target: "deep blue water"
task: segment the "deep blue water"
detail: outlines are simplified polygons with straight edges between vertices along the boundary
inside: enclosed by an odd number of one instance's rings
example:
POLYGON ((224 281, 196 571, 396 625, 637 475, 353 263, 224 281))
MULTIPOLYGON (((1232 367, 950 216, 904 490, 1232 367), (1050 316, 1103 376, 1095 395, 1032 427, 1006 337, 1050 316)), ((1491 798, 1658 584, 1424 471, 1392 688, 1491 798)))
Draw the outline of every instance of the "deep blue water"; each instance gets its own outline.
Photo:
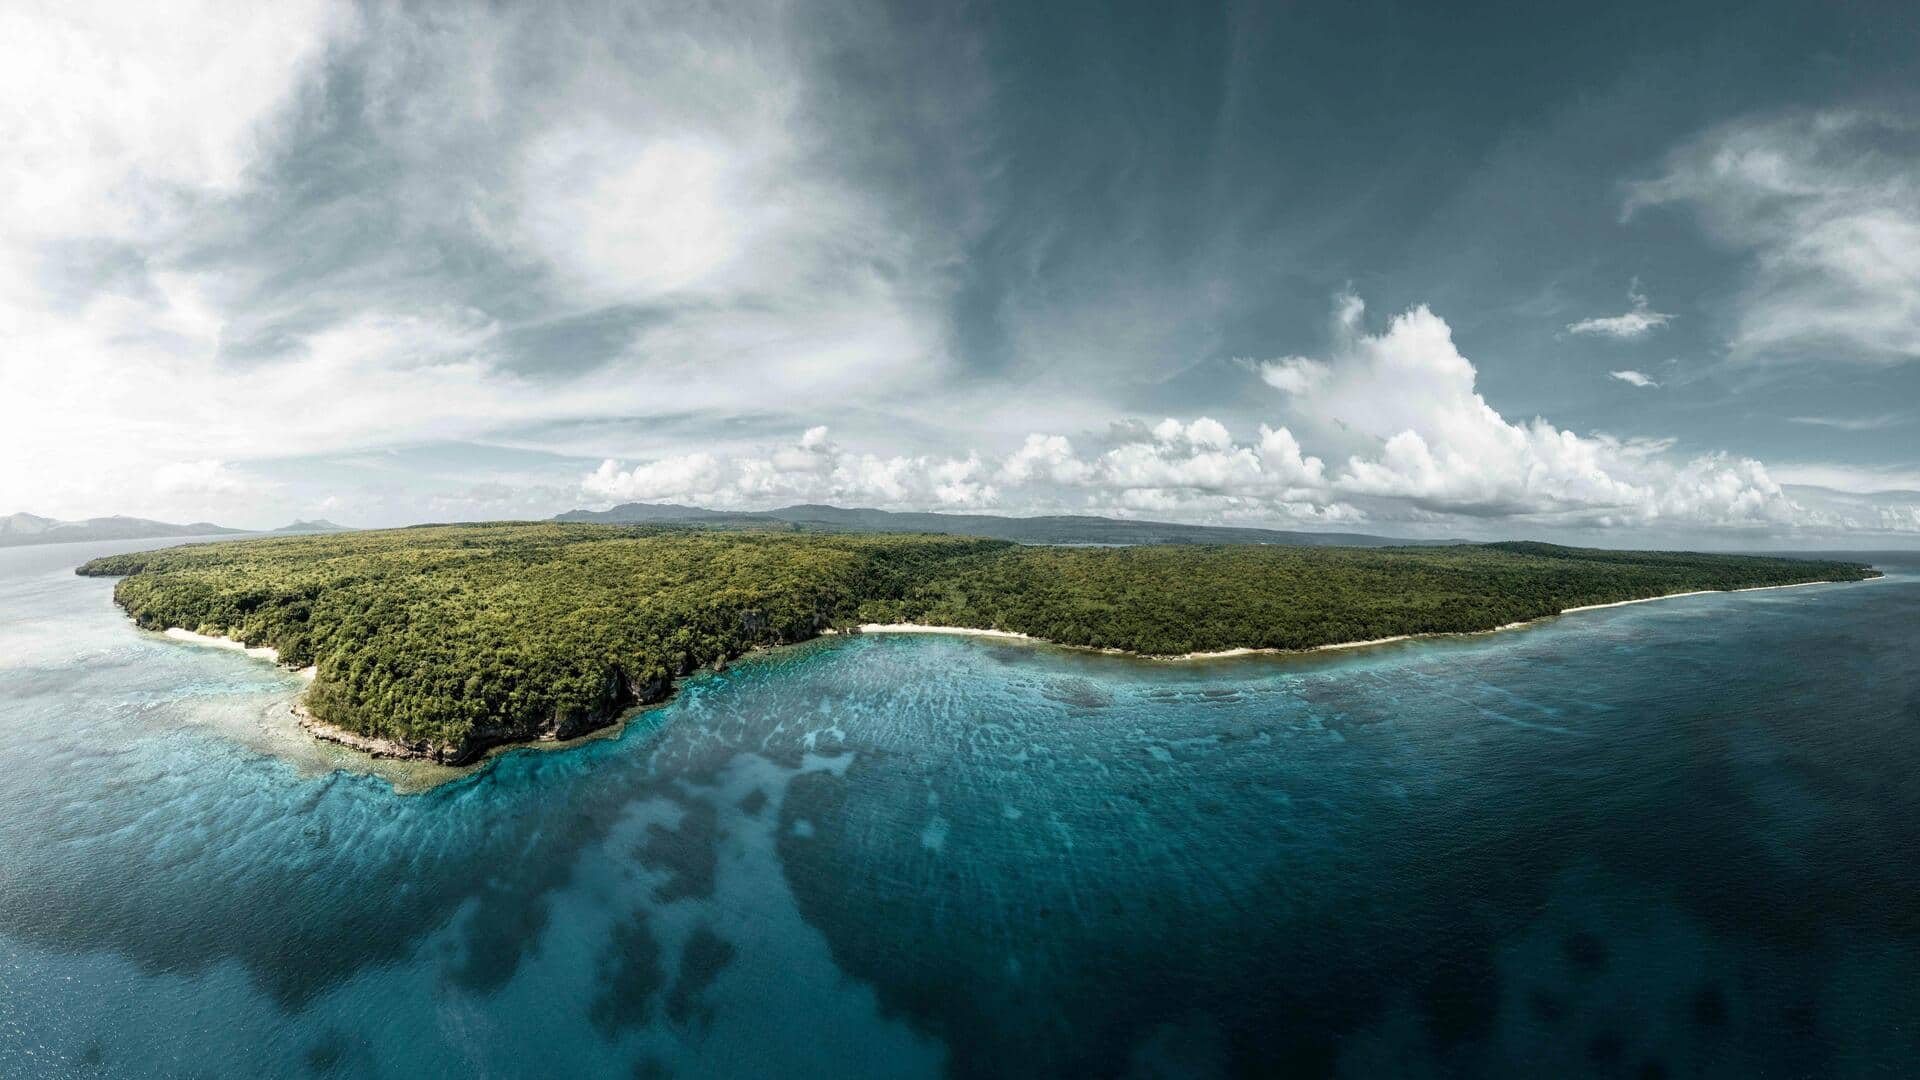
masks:
POLYGON ((1674 600, 1576 615, 1514 632, 1292 659, 1165 664, 978 639, 879 636, 814 643, 696 678, 617 737, 562 751, 507 753, 468 779, 405 796, 289 729, 284 706, 299 684, 265 663, 139 633, 110 604, 111 583, 72 576, 76 561, 140 543, 0 551, 0 1076, 664 1076, 1163 1075, 1862 1076, 1908 1074, 1920 1059, 1920 564, 1880 555, 1890 581, 1674 600))

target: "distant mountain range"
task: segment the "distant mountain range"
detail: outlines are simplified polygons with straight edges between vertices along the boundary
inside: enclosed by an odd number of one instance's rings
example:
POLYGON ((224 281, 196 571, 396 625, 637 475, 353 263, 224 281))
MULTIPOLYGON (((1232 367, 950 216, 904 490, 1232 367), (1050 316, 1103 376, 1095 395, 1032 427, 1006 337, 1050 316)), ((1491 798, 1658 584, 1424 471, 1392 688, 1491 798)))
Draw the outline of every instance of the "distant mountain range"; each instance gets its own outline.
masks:
POLYGON ((124 516, 99 517, 76 521, 65 521, 24 513, 17 513, 0 518, 0 546, 10 546, 241 533, 245 531, 223 527, 209 522, 196 522, 182 525, 124 516))
MULTIPOLYGON (((0 518, 0 547, 66 543, 197 536, 254 534, 251 530, 229 528, 208 522, 177 524, 124 516, 101 517, 75 521, 60 520, 27 513, 17 513, 0 518)), ((296 521, 271 531, 276 534, 303 534, 354 531, 350 528, 322 519, 296 521)))
POLYGON ((764 511, 718 511, 673 504, 628 503, 603 511, 576 510, 558 515, 552 520, 566 522, 734 527, 764 527, 784 525, 800 530, 846 532, 926 532, 988 537, 1032 544, 1149 544, 1174 543, 1376 547, 1417 543, 1452 543, 1457 541, 1414 541, 1367 534, 1307 532, 1238 527, 1193 525, 1072 515, 1021 517, 974 514, 910 513, 809 504, 764 511))

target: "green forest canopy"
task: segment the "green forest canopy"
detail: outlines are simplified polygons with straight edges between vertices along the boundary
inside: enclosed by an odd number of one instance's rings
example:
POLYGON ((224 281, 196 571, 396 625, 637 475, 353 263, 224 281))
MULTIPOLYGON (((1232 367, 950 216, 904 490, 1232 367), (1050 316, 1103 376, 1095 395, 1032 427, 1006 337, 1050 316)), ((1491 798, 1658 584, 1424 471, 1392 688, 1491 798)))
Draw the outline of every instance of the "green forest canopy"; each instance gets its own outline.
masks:
POLYGON ((1293 649, 1406 634, 1481 631, 1579 606, 1687 591, 1864 578, 1875 572, 1858 563, 1666 552, 1615 552, 1526 543, 1397 548, 1177 545, 1112 548, 1027 547, 996 540, 938 535, 810 534, 564 524, 496 524, 433 527, 199 544, 92 560, 79 573, 122 576, 114 598, 145 628, 181 627, 275 648, 290 666, 318 665, 306 706, 322 721, 444 760, 465 761, 493 743, 583 731, 610 721, 628 704, 664 697, 673 677, 758 647, 805 640, 832 626, 907 621, 1022 632, 1064 644, 1164 655, 1244 647, 1293 649))

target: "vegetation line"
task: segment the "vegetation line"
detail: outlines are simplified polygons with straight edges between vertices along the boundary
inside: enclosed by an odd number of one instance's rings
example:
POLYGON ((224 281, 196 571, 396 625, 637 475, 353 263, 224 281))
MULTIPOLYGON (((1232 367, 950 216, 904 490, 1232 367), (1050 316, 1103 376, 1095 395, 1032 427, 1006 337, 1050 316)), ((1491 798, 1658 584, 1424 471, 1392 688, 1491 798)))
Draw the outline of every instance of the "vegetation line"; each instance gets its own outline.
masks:
MULTIPOLYGON (((1475 636, 1534 626, 1541 620, 1527 620, 1509 623, 1486 630, 1455 632, 1428 632, 1323 644, 1301 649, 1239 647, 1216 651, 1163 655, 1135 653, 1123 649, 1111 648, 1093 650, 1105 653, 1130 655, 1147 660, 1175 662, 1227 658, 1252 655, 1278 655, 1356 649, 1425 638, 1449 636, 1475 636)), ((1067 645, 1022 633, 965 627, 916 624, 865 624, 856 629, 865 634, 883 633, 942 634, 961 636, 980 636, 1019 640, 1068 648, 1087 648, 1083 646, 1067 645)), ((1561 615, 1695 596, 1792 588, 1839 583, 1830 579, 1719 590, 1715 589, 1692 590, 1635 599, 1567 608, 1556 614, 1561 615)))
POLYGON ((313 730, 386 753, 462 763, 501 743, 576 736, 610 723, 631 706, 663 700, 678 677, 748 652, 867 624, 913 624, 1022 635, 1054 643, 1156 656, 1316 648, 1426 634, 1483 632, 1573 609, 1675 594, 1866 578, 1877 572, 1858 563, 1664 552, 1615 552, 1521 543, 1421 548, 1176 545, 1121 548, 1050 548, 955 536, 811 533, 555 524, 434 527, 193 545, 94 560, 79 573, 119 577, 114 598, 143 628, 173 628, 273 649, 287 666, 316 668, 304 702, 313 730))

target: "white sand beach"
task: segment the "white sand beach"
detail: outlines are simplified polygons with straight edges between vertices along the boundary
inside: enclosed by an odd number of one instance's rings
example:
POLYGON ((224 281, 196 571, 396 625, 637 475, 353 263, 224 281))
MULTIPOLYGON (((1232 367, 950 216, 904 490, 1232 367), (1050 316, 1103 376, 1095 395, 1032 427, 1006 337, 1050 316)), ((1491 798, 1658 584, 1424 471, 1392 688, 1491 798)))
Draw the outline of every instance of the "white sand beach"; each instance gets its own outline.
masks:
MULTIPOLYGON (((266 646, 251 647, 231 638, 209 636, 177 627, 171 627, 162 632, 167 638, 189 644, 242 652, 251 657, 266 660, 279 666, 280 657, 276 649, 266 646)), ((293 671, 296 675, 310 682, 315 678, 316 668, 309 666, 293 671)))
MULTIPOLYGON (((1136 656, 1141 659, 1168 661, 1207 660, 1271 654, 1297 654, 1362 648, 1424 638, 1478 636, 1528 627, 1541 620, 1515 621, 1489 630, 1456 634, 1446 633, 1403 635, 1320 645, 1304 649, 1244 648, 1170 655, 1133 654, 1121 649, 1094 649, 1083 646, 1062 646, 1090 651, 1136 656)), ((862 633, 908 633, 987 637, 1056 644, 1022 633, 1000 630, 907 623, 893 624, 868 623, 857 628, 862 633)), ((1586 605, 1563 609, 1559 615, 1693 596, 1790 588, 1833 583, 1828 580, 1729 590, 1698 590, 1596 605, 1586 605)))
POLYGON ((1697 590, 1631 600, 1600 604, 1579 606, 1563 609, 1560 614, 1603 609, 1691 596, 1708 595, 1716 593, 1729 593, 1796 588, 1808 586, 1835 583, 1830 581, 1813 581, 1771 586, 1763 586, 1729 590, 1697 590))
POLYGON ((870 623, 859 625, 858 631, 863 634, 874 633, 897 633, 942 634, 999 638, 1019 640, 1039 640, 1027 634, 1001 630, 906 623, 883 624, 870 623))

